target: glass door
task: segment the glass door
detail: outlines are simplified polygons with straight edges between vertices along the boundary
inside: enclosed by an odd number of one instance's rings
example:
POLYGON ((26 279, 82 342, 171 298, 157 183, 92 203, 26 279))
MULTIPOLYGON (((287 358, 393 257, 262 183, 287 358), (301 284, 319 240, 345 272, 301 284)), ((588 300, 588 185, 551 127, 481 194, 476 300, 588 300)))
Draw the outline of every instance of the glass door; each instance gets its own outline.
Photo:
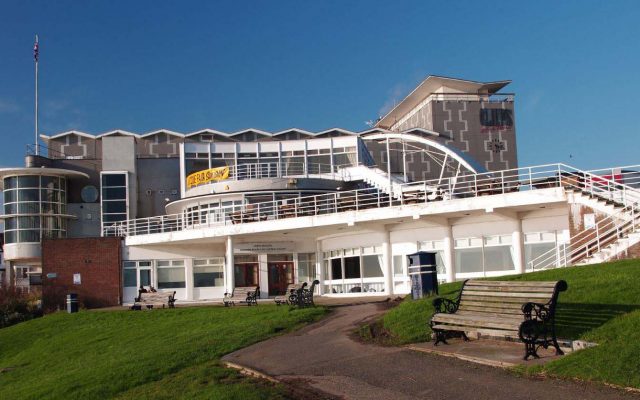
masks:
POLYGON ((268 263, 268 274, 269 296, 276 296, 285 294, 288 285, 293 283, 293 262, 283 261, 279 262, 272 262, 268 263))

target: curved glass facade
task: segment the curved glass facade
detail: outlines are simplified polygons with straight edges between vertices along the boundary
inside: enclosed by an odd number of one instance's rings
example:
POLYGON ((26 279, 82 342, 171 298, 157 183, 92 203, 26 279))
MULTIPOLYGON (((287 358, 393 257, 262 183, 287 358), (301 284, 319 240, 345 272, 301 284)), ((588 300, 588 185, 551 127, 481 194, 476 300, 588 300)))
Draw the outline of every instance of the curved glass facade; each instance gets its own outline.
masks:
POLYGON ((66 213, 66 181, 65 177, 52 176, 26 175, 24 176, 13 176, 4 178, 4 214, 8 216, 5 219, 5 243, 29 243, 40 242, 43 237, 52 238, 60 238, 66 236, 66 221, 62 215, 66 213))

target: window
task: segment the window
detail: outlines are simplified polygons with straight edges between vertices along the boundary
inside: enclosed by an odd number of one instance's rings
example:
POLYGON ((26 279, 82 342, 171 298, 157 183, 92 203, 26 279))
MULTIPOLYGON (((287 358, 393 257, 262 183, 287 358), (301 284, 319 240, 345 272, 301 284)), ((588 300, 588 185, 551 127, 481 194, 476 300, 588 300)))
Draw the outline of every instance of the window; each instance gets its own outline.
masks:
POLYGON ((338 279, 342 279, 342 259, 340 258, 333 258, 335 259, 331 259, 331 279, 335 280, 338 279))
POLYGON ((41 238, 60 238, 65 237, 66 229, 66 221, 61 215, 66 213, 66 181, 63 177, 49 176, 27 175, 29 176, 8 177, 4 179, 4 212, 7 216, 5 220, 5 243, 35 243, 40 242, 41 238), (31 215, 19 215, 21 214, 33 214, 31 215))
POLYGON ((220 257, 208 259, 198 259, 193 261, 193 265, 194 287, 224 287, 224 258, 220 257))
POLYGON ((394 276, 398 277, 399 276, 404 276, 404 266, 403 264, 406 257, 405 255, 394 255, 392 259, 393 261, 393 268, 394 276))
POLYGON ((171 260, 169 261, 157 261, 156 265, 157 267, 157 275, 158 287, 159 289, 174 288, 185 288, 185 275, 184 260, 171 260))
POLYGON ((368 278, 383 277, 382 264, 382 255, 366 255, 362 257, 363 263, 363 277, 368 278))
POLYGON ((513 255, 513 250, 511 244, 511 235, 495 235, 482 237, 455 239, 455 247, 456 269, 458 273, 468 273, 504 271, 511 271, 515 269, 515 265, 513 255))
POLYGON ((109 172, 101 172, 101 204, 102 222, 103 228, 116 222, 124 221, 128 219, 128 191, 127 187, 128 181, 128 176, 126 172, 119 172, 115 173, 109 172))
POLYGON ((502 127, 504 128, 513 126, 512 110, 504 109, 480 109, 480 122, 482 126, 487 127, 502 127))
POLYGON ((297 271, 298 283, 307 282, 311 283, 315 278, 315 253, 298 253, 298 262, 297 271))
POLYGON ((356 279, 361 277, 360 270, 360 257, 344 257, 344 275, 345 279, 356 279))
POLYGON ((557 256, 553 250, 555 249, 557 245, 556 232, 543 232, 529 233, 525 234, 525 238, 524 243, 526 268, 531 270, 531 263, 538 264, 545 264, 555 259, 557 256))

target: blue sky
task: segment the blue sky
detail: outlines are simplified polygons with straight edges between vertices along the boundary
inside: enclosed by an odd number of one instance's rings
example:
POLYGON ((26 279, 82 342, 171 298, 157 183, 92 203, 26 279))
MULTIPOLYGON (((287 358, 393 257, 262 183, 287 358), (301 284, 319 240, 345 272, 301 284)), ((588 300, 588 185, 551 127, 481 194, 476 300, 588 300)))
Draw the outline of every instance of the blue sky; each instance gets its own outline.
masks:
POLYGON ((640 120, 636 99, 640 90, 639 1, 600 2, 426 1, 182 1, 0 1, 0 166, 22 166, 26 143, 33 143, 33 34, 40 34, 40 132, 50 134, 74 129, 96 134, 118 128, 140 133, 162 128, 185 132, 207 127, 227 131, 253 127, 271 131, 294 127, 315 131, 337 126, 353 130, 365 130, 365 121, 375 118, 430 74, 477 80, 513 80, 507 91, 516 93, 516 118, 520 166, 564 161, 585 168, 640 163, 638 139, 640 120))

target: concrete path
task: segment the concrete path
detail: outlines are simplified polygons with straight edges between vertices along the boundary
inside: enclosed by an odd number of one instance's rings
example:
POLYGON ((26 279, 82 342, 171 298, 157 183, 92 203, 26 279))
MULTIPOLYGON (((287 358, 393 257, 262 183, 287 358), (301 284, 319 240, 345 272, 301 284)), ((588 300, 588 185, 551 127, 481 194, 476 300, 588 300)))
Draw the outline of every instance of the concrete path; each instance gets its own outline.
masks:
POLYGON ((597 385, 557 380, 537 380, 518 377, 502 369, 470 363, 452 358, 423 353, 404 348, 378 346, 360 343, 352 339, 354 329, 362 322, 374 318, 385 311, 381 304, 363 304, 336 308, 331 316, 296 332, 261 342, 225 356, 222 360, 250 368, 296 386, 299 390, 301 386, 321 395, 312 398, 382 400, 431 399, 639 399, 639 395, 597 385))

